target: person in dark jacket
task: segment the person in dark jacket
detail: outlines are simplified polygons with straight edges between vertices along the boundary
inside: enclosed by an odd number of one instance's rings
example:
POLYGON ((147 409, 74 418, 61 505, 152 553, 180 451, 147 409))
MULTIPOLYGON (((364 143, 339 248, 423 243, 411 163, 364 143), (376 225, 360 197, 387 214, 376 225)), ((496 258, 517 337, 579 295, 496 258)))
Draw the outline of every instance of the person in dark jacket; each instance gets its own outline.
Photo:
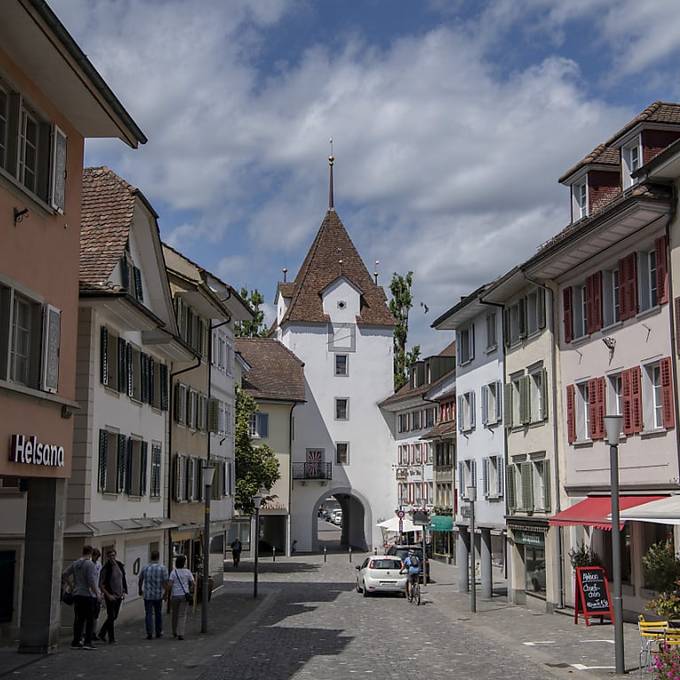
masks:
POLYGON ((107 614, 107 619, 101 627, 98 636, 100 640, 105 641, 107 637, 110 644, 115 643, 114 623, 119 613, 122 602, 128 592, 124 564, 116 559, 116 552, 112 550, 107 553, 107 560, 101 569, 100 580, 100 587, 104 597, 107 614))
POLYGON ((233 562, 235 568, 238 568, 240 561, 241 554, 242 550, 242 544, 238 537, 230 544, 232 552, 233 562))

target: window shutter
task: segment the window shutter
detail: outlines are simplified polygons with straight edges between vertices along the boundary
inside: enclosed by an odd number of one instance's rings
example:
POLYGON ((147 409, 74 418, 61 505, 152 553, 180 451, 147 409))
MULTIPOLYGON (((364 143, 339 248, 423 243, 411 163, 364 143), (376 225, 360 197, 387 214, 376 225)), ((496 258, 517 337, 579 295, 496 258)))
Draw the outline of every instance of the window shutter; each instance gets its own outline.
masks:
POLYGON ((548 375, 547 371, 544 367, 541 372, 541 387, 540 391, 541 405, 541 420, 547 420, 549 412, 548 393, 548 381, 547 379, 548 375))
POLYGON ((63 214, 65 209, 65 191, 67 168, 67 138, 64 133, 58 126, 54 125, 52 131, 51 176, 50 199, 51 206, 60 213, 63 214))
POLYGON ((619 280, 620 284, 619 288, 620 308, 621 310, 620 319, 625 320, 634 317, 638 312, 637 289, 637 254, 634 252, 619 261, 619 280))
POLYGON ((463 402, 463 397, 458 395, 458 431, 462 433, 464 430, 463 413, 464 415, 463 402))
POLYGON ((504 385, 504 404, 505 422, 505 426, 509 428, 513 426, 513 387, 511 383, 504 385))
POLYGON ((657 299, 659 304, 667 303, 669 298, 668 293, 668 279, 667 256, 667 240, 665 235, 656 240, 655 244, 656 258, 656 273, 657 299))
POLYGON ((173 472, 174 500, 178 502, 181 500, 180 488, 181 490, 180 458, 179 454, 174 457, 173 472))
POLYGON ((632 398, 631 391, 631 369, 623 371, 621 375, 622 404, 623 414, 623 430, 624 434, 629 435, 634 433, 633 420, 632 398))
POLYGON ((670 357, 664 357, 660 363, 660 367, 662 394, 663 414, 663 424, 666 429, 670 429, 674 428, 675 422, 675 410, 673 389, 672 368, 672 362, 670 357))
POLYGON ((484 499, 489 497, 489 464, 490 462, 488 457, 482 458, 482 487, 484 499))
POLYGON ((103 429, 99 431, 99 446, 98 469, 98 491, 105 491, 107 483, 107 468, 108 446, 108 435, 107 431, 103 429))
POLYGON ((514 465, 510 464, 505 467, 506 475, 507 499, 509 512, 513 512, 516 508, 515 478, 514 465))
POLYGON ((496 480, 496 487, 495 492, 497 497, 502 499, 504 492, 504 478, 505 470, 504 459, 500 456, 496 458, 497 471, 496 480))
POLYGON ((19 156, 18 145, 19 137, 18 133, 20 122, 21 100, 21 95, 17 93, 9 93, 8 98, 8 115, 7 128, 9 132, 7 139, 6 168, 13 177, 18 177, 18 164, 19 156))
POLYGON ((103 326, 102 325, 100 333, 101 337, 100 342, 100 380, 103 385, 108 385, 109 383, 108 377, 109 373, 108 358, 108 343, 109 339, 107 327, 103 326))
POLYGON ((166 411, 168 410, 168 369, 166 364, 159 364, 160 376, 160 404, 161 410, 166 411))
POLYGON ((52 144, 51 133, 52 135, 52 127, 49 123, 38 122, 38 152, 37 157, 36 194, 48 204, 50 201, 50 151, 52 144))
POLYGON ((511 343, 511 332, 510 311, 507 307, 503 311, 503 330, 504 346, 509 347, 511 343))
POLYGON ((134 371, 136 367, 133 366, 132 353, 132 348, 128 343, 126 346, 126 363, 127 385, 127 392, 128 396, 132 397, 134 393, 134 371))
POLYGON ((520 338, 526 338, 527 334, 527 301, 525 297, 522 297, 519 301, 519 334, 520 338))
POLYGON ((471 469, 471 486, 473 486, 476 490, 477 486, 476 463, 474 459, 470 461, 471 469))
POLYGON ((182 422, 181 415, 180 390, 180 383, 175 383, 173 387, 173 413, 175 422, 180 423, 182 422))
POLYGON ((155 393, 155 374, 158 366, 151 356, 147 356, 147 376, 148 384, 147 391, 148 403, 154 406, 157 400, 157 396, 155 393))
POLYGON ((117 383, 116 387, 119 392, 125 393, 127 389, 127 344, 125 340, 119 337, 117 341, 118 363, 118 370, 117 383))
POLYGON ((139 302, 143 302, 144 300, 142 284, 141 272, 139 268, 133 265, 133 270, 135 293, 135 297, 139 302))
POLYGON ((142 403, 147 403, 149 398, 148 389, 148 358, 145 353, 140 353, 139 357, 140 357, 139 365, 140 369, 141 377, 140 381, 141 395, 140 395, 142 403))
POLYGON ((551 508, 551 487, 550 464, 550 460, 544 460, 543 471, 543 503, 544 507, 543 508, 545 512, 550 512, 551 508))
POLYGON ((586 279, 586 291, 587 321, 587 326, 586 333, 591 334, 602 328, 602 271, 597 271, 586 279))
POLYGON ((49 304, 44 307, 43 328, 43 352, 42 375, 42 389, 49 392, 57 392, 59 379, 60 338, 61 328, 61 311, 49 304))
POLYGON ((605 439, 605 428, 604 419, 606 412, 606 385, 604 376, 596 379, 596 419, 598 434, 598 439, 605 439))
POLYGON ((590 439, 595 440, 600 439, 599 428, 599 424, 597 416, 597 378, 588 380, 587 384, 588 388, 588 409, 589 431, 590 439))
POLYGON ((466 494, 465 483, 464 466, 463 462, 458 462, 458 481, 457 485, 460 499, 464 499, 466 494))
POLYGON ((569 344, 573 339, 573 327, 572 288, 568 287, 563 290, 563 318, 564 338, 564 342, 569 344))
POLYGON ((502 422, 503 410, 503 383, 500 381, 496 381, 496 392, 495 415, 495 422, 498 423, 502 422))
POLYGON ((219 400, 212 398, 209 401, 208 409, 209 431, 214 433, 219 431, 219 400))
POLYGON ((537 303, 537 309, 538 325, 539 329, 544 329, 546 325, 546 298, 545 289, 541 287, 537 287, 537 294, 538 298, 537 303))
POLYGON ((475 393, 476 392, 472 391, 469 393, 470 397, 470 429, 475 429, 476 423, 476 412, 475 397, 475 393))
POLYGON ((147 474, 148 452, 148 442, 142 440, 141 445, 140 477, 140 495, 142 496, 146 495, 147 489, 147 474))
POLYGON ((126 450, 125 471, 125 476, 124 483, 125 493, 129 495, 134 491, 133 486, 133 477, 132 473, 133 467, 134 442, 132 438, 128 438, 126 450))
POLYGON ((130 292, 130 266, 128 260, 127 253, 125 253, 120 261, 121 285, 126 291, 130 292))
POLYGON ((127 456, 126 437, 123 435, 119 435, 118 438, 117 467, 117 478, 116 489, 117 493, 123 492, 125 485, 126 460, 127 456))
POLYGON ((488 415, 488 397, 489 389, 487 385, 483 385, 481 388, 481 403, 482 419, 482 423, 485 427, 487 425, 489 420, 488 415))
POLYGON ((530 376, 523 376, 520 380, 520 422, 524 425, 529 423, 531 419, 530 388, 530 376))
POLYGON ((575 385, 567 385, 566 392, 567 422, 567 431, 568 443, 572 445, 576 440, 575 402, 575 385))
POLYGON ((640 433, 643 428, 642 391, 641 387, 641 370, 639 365, 630 369, 631 406, 633 426, 635 433, 640 433))
POLYGON ((533 463, 529 462, 521 463, 522 498, 522 509, 526 511, 531 511, 534 509, 533 486, 533 463))

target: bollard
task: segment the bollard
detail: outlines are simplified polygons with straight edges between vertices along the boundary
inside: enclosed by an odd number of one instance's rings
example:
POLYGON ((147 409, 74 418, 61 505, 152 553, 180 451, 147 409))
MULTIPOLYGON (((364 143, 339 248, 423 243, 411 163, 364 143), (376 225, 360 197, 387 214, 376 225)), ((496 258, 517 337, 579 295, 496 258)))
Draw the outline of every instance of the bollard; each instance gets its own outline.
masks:
POLYGON ((327 561, 327 549, 324 545, 323 551, 323 555, 324 561, 325 564, 327 561))
POLYGON ((374 555, 378 556, 376 555, 378 554, 377 552, 377 548, 374 548, 374 555))
POLYGON ((351 564, 352 560, 352 549, 350 545, 348 548, 349 563, 350 562, 351 564))
POLYGON ((273 562, 277 561, 276 560, 276 548, 274 545, 272 548, 272 552, 273 562))

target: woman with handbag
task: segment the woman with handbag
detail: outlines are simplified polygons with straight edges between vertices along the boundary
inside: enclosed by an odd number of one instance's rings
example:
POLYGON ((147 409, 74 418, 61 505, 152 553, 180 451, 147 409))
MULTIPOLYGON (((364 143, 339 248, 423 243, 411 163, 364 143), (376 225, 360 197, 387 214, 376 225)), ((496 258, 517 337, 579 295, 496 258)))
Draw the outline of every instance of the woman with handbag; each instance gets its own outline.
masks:
POLYGON ((190 570, 185 568, 186 558, 184 555, 180 555, 176 558, 175 567, 169 575, 168 584, 171 612, 171 619, 173 636, 180 640, 184 639, 187 614, 189 605, 193 602, 193 598, 192 594, 194 583, 194 578, 190 570))

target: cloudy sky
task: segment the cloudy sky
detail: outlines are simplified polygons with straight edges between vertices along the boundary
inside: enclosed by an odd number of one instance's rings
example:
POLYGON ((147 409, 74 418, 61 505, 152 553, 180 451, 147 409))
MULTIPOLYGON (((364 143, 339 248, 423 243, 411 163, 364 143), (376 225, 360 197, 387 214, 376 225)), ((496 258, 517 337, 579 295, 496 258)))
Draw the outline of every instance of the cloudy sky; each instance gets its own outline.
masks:
POLYGON ((87 146, 87 164, 106 164, 142 190, 157 210, 164 239, 234 285, 261 289, 270 307, 283 266, 295 274, 326 210, 328 137, 335 138, 336 208, 370 270, 378 259, 382 285, 388 286, 392 272, 415 271, 415 294, 411 340, 434 352, 448 340, 428 327, 432 320, 464 294, 525 259, 568 221, 568 193, 555 178, 652 101, 680 99, 677 59, 680 48, 680 17, 675 0, 352 0, 51 0, 51 5, 147 135, 150 142, 134 152, 120 142, 92 141, 87 146))

